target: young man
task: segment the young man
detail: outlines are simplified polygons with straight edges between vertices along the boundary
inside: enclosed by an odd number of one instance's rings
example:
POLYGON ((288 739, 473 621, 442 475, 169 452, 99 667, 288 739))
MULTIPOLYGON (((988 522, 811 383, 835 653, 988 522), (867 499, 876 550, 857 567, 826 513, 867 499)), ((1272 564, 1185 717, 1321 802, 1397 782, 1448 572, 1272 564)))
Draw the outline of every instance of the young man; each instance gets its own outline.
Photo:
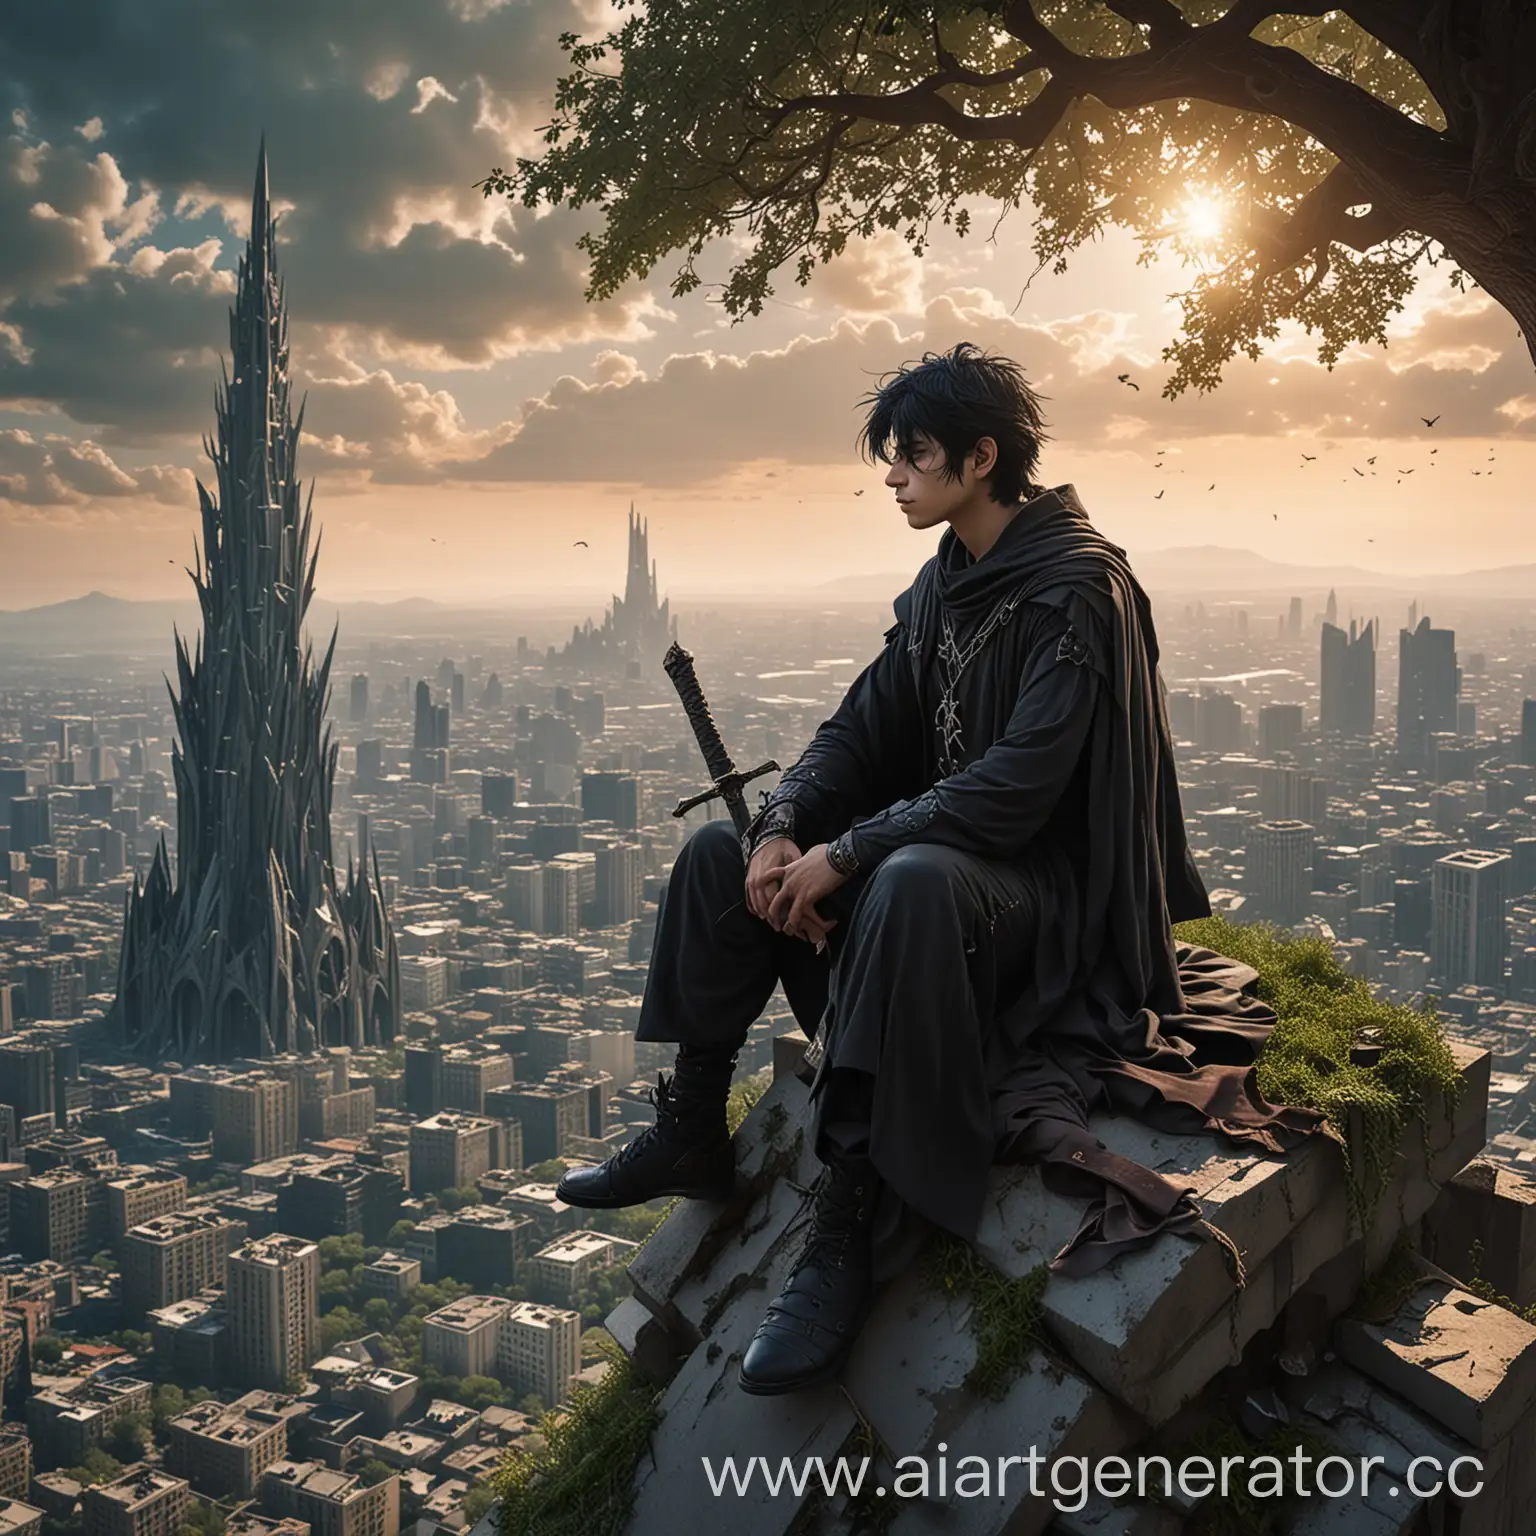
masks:
POLYGON ((800 1023, 825 1043, 812 1087, 816 1154, 823 1163, 807 1243, 739 1365, 742 1388, 767 1395, 824 1381, 839 1370, 883 1282, 900 1272, 935 1226, 974 1240, 993 1161, 1035 1160, 1052 1188, 1089 1197, 1084 1222, 1053 1265, 1077 1275, 1200 1217, 1187 1189, 1107 1151, 1086 1127, 1090 1109, 1114 1106, 1175 1130, 1215 1129, 1279 1152, 1322 1127, 1320 1114, 1265 1102, 1251 1065, 1275 1015, 1245 991, 1253 971, 1174 942, 1170 924, 1211 910, 1185 841, 1150 608, 1121 551, 1095 531, 1070 484, 1045 491, 1033 479, 1044 431, 1038 401, 1015 364, 963 344, 889 376, 871 398, 861 447, 890 468, 885 480, 910 528, 947 526, 936 552, 896 601, 885 644, 780 783, 739 843, 727 821, 705 825, 681 849, 663 897, 637 1039, 681 1042, 674 1075, 657 1083, 657 1124, 599 1167, 568 1171, 559 1198, 602 1209, 669 1194, 721 1199, 733 1189, 734 1161, 723 1109, 738 1050, 779 980, 800 1023))

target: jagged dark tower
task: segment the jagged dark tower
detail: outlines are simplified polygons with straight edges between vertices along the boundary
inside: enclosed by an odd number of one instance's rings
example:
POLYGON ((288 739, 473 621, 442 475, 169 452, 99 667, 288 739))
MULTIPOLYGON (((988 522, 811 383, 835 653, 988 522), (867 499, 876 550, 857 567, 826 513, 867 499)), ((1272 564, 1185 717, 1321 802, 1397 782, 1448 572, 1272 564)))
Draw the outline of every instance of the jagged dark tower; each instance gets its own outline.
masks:
POLYGON ((180 693, 171 692, 180 741, 172 749, 177 798, 177 872, 173 879, 163 837, 143 885, 136 879, 128 901, 113 1018, 125 1040, 142 1055, 185 1063, 391 1042, 395 1035, 399 995, 399 955, 384 903, 376 858, 360 873, 349 863, 344 890, 333 866, 330 813, 338 749, 324 723, 336 630, 318 669, 303 631, 321 540, 309 554, 313 483, 302 509, 294 458, 304 412, 291 419, 286 313, 279 281, 263 139, 253 201, 250 241, 240 267, 230 330, 233 373, 216 393, 217 443, 204 442, 217 473, 217 502, 199 481, 204 546, 194 578, 204 623, 194 656, 176 635, 180 693))

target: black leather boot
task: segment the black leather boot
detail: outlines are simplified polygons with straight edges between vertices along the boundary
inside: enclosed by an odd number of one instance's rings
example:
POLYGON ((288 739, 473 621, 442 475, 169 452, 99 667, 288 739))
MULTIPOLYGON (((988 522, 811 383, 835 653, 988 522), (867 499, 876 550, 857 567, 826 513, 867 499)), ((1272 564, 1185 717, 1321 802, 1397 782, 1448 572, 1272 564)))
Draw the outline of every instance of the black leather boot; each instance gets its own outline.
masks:
POLYGON ((873 1305, 871 1231, 878 1180, 868 1156, 851 1155, 833 1147, 817 1183, 810 1234, 782 1290, 770 1305, 741 1362, 738 1378, 742 1390, 755 1395, 771 1395, 799 1390, 832 1379, 843 1365, 873 1305))
POLYGON ((682 1045, 671 1076, 659 1072, 657 1086, 646 1093, 657 1112, 656 1123, 600 1165, 568 1170, 557 1183, 556 1197, 565 1203, 585 1208, 610 1209, 642 1204, 661 1195, 724 1200, 734 1192, 736 1182, 735 1149, 726 1125, 725 1108, 737 1054, 736 1049, 682 1045))

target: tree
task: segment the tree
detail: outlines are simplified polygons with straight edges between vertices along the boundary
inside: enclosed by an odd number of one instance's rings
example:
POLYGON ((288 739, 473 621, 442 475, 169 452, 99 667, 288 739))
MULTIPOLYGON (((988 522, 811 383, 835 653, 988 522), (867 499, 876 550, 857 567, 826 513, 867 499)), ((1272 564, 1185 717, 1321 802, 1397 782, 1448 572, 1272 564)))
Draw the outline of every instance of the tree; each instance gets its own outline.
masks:
POLYGON ((488 1407, 506 1405, 507 1393, 502 1384, 493 1378, 481 1375, 471 1375, 461 1378, 455 1400, 467 1407, 482 1411, 488 1407))
POLYGON ((391 1249, 397 1249, 403 1245, 415 1229, 415 1222, 403 1219, 394 1223, 388 1234, 387 1243, 391 1249))
POLYGON ((123 1464, 102 1447, 93 1446, 84 1453, 80 1464, 67 1470, 67 1475, 83 1484, 94 1484, 108 1481, 119 1474, 123 1464))
POLYGON ((362 1463, 358 1470, 359 1479, 363 1486, 372 1487, 393 1475, 391 1466, 376 1458, 369 1458, 362 1463))
POLYGON ((439 1203, 443 1211, 450 1214, 466 1207, 483 1203, 483 1197, 478 1187, 472 1183, 464 1186, 442 1190, 438 1196, 439 1203))
POLYGON ((347 1307, 338 1306, 321 1317, 321 1345, 328 1350, 342 1342, 360 1337, 365 1331, 361 1319, 347 1307))
POLYGON ((149 1437, 150 1417, 141 1413, 129 1413, 121 1416, 113 1423, 106 1437, 106 1449, 121 1462, 130 1463, 142 1459, 149 1437))
POLYGON ((350 1233, 343 1235, 335 1235, 322 1238, 318 1244, 322 1271, 347 1270, 364 1262, 365 1248, 360 1234, 350 1233))
POLYGON ((186 1395, 178 1385, 163 1382, 153 1388, 151 1399, 151 1422, 156 1442, 164 1443, 168 1438, 168 1427, 170 1422, 184 1412, 189 1405, 186 1395))
POLYGON ((45 1334, 38 1337, 32 1346, 31 1355, 34 1363, 45 1364, 57 1364, 62 1358, 64 1351, 63 1342, 56 1335, 45 1334))
POLYGON ((472 1488, 465 1497, 461 1505, 468 1527, 472 1528, 485 1514, 495 1500, 496 1495, 488 1485, 481 1483, 472 1488))
POLYGON ((685 253, 671 285, 677 296, 701 286, 695 262, 712 241, 750 235, 719 296, 733 320, 758 313, 786 262, 802 285, 852 239, 895 229, 919 256, 935 220, 967 234, 973 203, 1034 204, 1036 269, 1065 270, 1071 252, 1114 222, 1135 232, 1145 264, 1164 246, 1211 263, 1182 294, 1183 330, 1163 354, 1174 365, 1163 394, 1212 390, 1238 350, 1254 358, 1287 318, 1317 332, 1319 357, 1330 367, 1350 342, 1386 342, 1385 326, 1414 287, 1417 262, 1450 260, 1457 289, 1470 279, 1508 309, 1536 357, 1536 21, 1517 0, 987 0, 983 3, 842 0, 614 0, 620 23, 594 41, 563 35, 572 70, 559 81, 543 155, 494 170, 478 185, 527 204, 601 205, 603 225, 577 242, 590 255, 589 299, 605 298, 673 252, 685 253), (1182 209, 1193 191, 1221 216, 1216 230, 1182 209))
POLYGON ((363 1318, 368 1331, 383 1333, 390 1328, 393 1320, 393 1309, 389 1300, 383 1297, 372 1297, 365 1302, 363 1309, 363 1318))

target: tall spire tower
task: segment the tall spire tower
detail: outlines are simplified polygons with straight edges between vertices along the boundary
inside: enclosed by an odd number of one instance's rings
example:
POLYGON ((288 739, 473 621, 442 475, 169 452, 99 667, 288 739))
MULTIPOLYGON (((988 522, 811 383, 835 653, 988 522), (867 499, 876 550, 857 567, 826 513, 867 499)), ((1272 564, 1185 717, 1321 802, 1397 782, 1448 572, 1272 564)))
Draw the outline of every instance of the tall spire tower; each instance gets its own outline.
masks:
POLYGON ((177 868, 173 878, 163 838, 147 877, 129 894, 113 1018, 126 1041, 147 1057, 188 1062, 390 1042, 395 1034, 399 993, 398 953, 384 903, 377 862, 338 881, 332 858, 330 812, 338 749, 324 723, 336 631, 318 667, 302 626, 313 591, 320 539, 309 552, 313 485, 302 507, 294 460, 303 416, 291 418, 286 312, 276 253, 263 139, 254 194, 249 244, 240 265, 230 331, 233 373, 216 393, 217 441, 204 444, 216 471, 217 501, 199 481, 204 543, 194 578, 204 627, 191 655, 184 637, 175 637, 180 690, 171 692, 179 739, 172 751, 177 800, 177 868))

